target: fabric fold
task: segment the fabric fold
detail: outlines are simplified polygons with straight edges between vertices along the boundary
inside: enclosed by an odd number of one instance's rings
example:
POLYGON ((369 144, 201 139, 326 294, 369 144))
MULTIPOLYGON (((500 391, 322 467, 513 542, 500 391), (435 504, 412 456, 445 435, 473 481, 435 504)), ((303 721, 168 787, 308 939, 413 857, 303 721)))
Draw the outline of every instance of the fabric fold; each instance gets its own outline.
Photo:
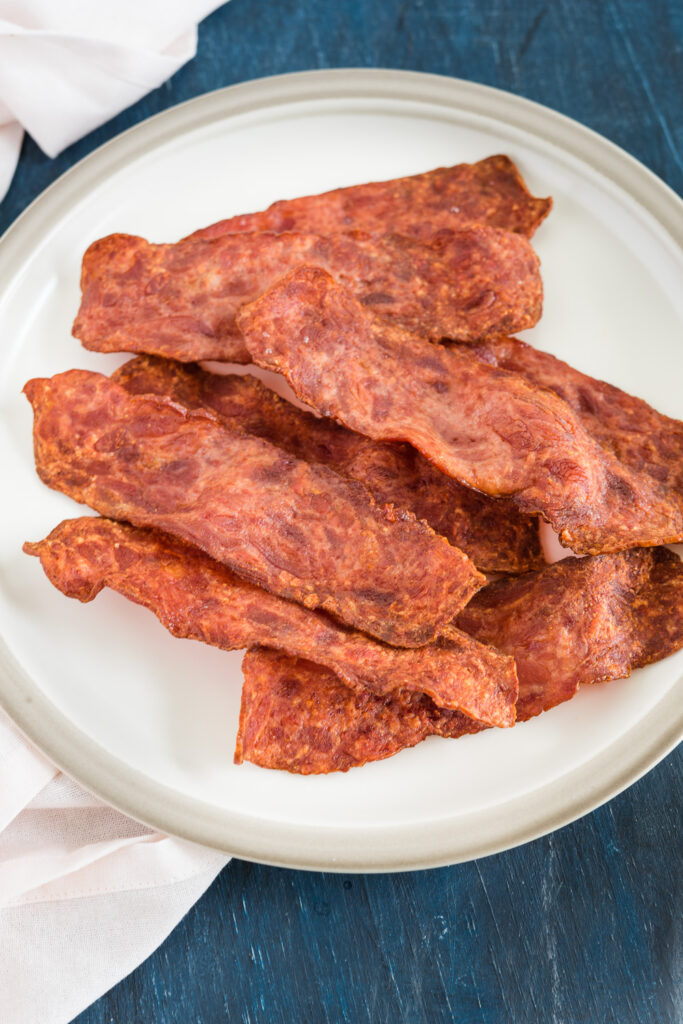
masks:
MULTIPOLYGON (((223 854, 158 834, 104 804, 62 774, 21 736, 4 712, 0 711, 0 950, 0 1020, 25 1024, 65 1024, 141 963, 169 934, 230 859, 223 854)), ((25 129, 46 154, 52 157, 165 82, 196 53, 198 22, 221 4, 211 0, 184 0, 170 5, 163 0, 103 0, 87 5, 78 0, 25 0, 0 7, 0 201, 6 194, 17 166, 25 129)))
POLYGON ((13 953, 0 959, 0 1020, 35 1024, 65 1024, 140 963, 163 941, 230 859, 223 854, 179 839, 164 837, 108 806, 60 772, 21 736, 4 712, 0 711, 0 947, 13 953))
POLYGON ((50 158, 163 84, 197 53, 197 23, 221 4, 211 0, 188 0, 171 6, 158 0, 102 0, 88 6, 71 1, 54 5, 47 0, 27 0, 4 9, 5 17, 0 19, 0 200, 4 197, 17 165, 24 129, 50 158))

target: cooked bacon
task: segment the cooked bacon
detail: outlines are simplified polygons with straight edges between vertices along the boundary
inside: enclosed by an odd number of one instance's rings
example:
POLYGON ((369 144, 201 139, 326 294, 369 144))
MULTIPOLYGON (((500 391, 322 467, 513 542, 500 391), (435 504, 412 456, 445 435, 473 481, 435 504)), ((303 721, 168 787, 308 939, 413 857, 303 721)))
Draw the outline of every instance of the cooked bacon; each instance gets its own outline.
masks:
POLYGON ((435 340, 445 337, 469 342, 485 336, 534 326, 542 310, 542 285, 536 256, 529 242, 520 235, 476 225, 459 231, 443 233, 431 246, 393 235, 374 237, 357 233, 324 237, 305 233, 225 235, 214 240, 188 239, 173 245, 154 245, 137 236, 113 234, 91 244, 84 257, 81 279, 82 302, 72 331, 89 350, 148 352, 187 361, 208 360, 248 363, 251 359, 235 323, 236 312, 295 267, 305 264, 323 267, 381 317, 435 340))
POLYGON ((323 774, 340 771, 392 756, 402 749, 416 745, 429 735, 438 734, 454 737, 478 730, 478 723, 456 711, 443 714, 430 699, 413 693, 380 698, 365 690, 351 689, 332 671, 310 661, 263 648, 247 651, 243 661, 243 684, 239 726, 234 759, 238 765, 246 760, 262 767, 304 774, 323 774))
POLYGON ((226 233, 262 231, 282 232, 295 230, 329 234, 354 228, 373 233, 395 231, 409 237, 429 239, 442 230, 477 222, 531 236, 552 208, 552 200, 532 197, 515 165, 506 155, 495 155, 471 164, 461 164, 408 177, 348 187, 317 195, 276 202, 265 211, 232 217, 194 233, 191 237, 218 237, 226 233))
POLYGON ((648 475, 683 495, 683 422, 658 413, 643 400, 630 395, 612 385, 581 373, 566 363, 515 338, 499 337, 482 341, 470 350, 485 362, 520 374, 533 384, 551 389, 573 409, 589 434, 625 464, 648 475))
POLYGON ((662 659, 683 646, 683 562, 671 551, 661 546, 587 558, 566 558, 538 572, 490 583, 456 619, 457 627, 485 643, 494 643, 501 651, 514 656, 521 685, 517 707, 517 720, 525 720, 573 696, 580 685, 627 677, 633 669, 662 659))
POLYGON ((193 412, 158 396, 132 396, 102 374, 73 370, 48 379, 33 379, 24 389, 34 409, 34 442, 37 471, 45 483, 110 517, 164 530, 190 542, 263 588, 309 607, 321 607, 351 624, 396 645, 418 646, 435 638, 485 580, 466 556, 409 513, 378 506, 364 487, 318 464, 309 464, 256 437, 227 430, 216 417, 204 411, 193 412))
POLYGON ((87 603, 106 586, 152 611, 174 636, 196 639, 227 650, 264 645, 298 656, 317 659, 362 695, 371 692, 379 696, 398 689, 429 696, 441 706, 456 708, 490 725, 508 726, 513 723, 517 686, 513 660, 451 628, 447 640, 414 650, 396 649, 343 626, 324 613, 308 610, 243 581, 230 570, 193 547, 162 533, 91 516, 63 522, 43 541, 23 545, 26 553, 38 556, 51 583, 66 595, 87 603))
MULTIPOLYGON (((457 619, 458 626, 515 657, 519 679, 517 721, 524 721, 573 697, 579 686, 625 677, 634 669, 663 658, 683 646, 683 563, 666 548, 651 548, 580 559, 570 557, 539 572, 490 584, 475 597, 457 619)), ((253 650, 243 659, 244 683, 235 760, 306 774, 342 770, 389 756, 432 735, 456 737, 483 727, 456 711, 441 710, 426 695, 400 693, 381 698, 349 688, 329 669, 273 651, 253 650)))
POLYGON ((645 474, 625 465, 591 439, 571 409, 551 391, 532 385, 521 376, 483 363, 464 349, 435 345, 376 319, 324 271, 317 268, 299 268, 237 315, 255 363, 283 373, 300 399, 375 440, 410 442, 444 472, 467 485, 494 496, 510 496, 525 514, 539 513, 559 532, 561 541, 580 553, 598 553, 683 540, 683 499, 645 474))
POLYGON ((281 398, 252 376, 213 374, 194 366, 142 355, 125 363, 111 376, 131 394, 163 394, 189 409, 211 409, 230 429, 241 429, 277 445, 300 460, 322 463, 341 474, 364 483, 379 503, 389 503, 409 510, 466 553, 480 570, 491 572, 522 572, 543 565, 537 519, 522 515, 510 500, 489 498, 463 486, 439 471, 410 445, 377 442, 299 408, 281 398))

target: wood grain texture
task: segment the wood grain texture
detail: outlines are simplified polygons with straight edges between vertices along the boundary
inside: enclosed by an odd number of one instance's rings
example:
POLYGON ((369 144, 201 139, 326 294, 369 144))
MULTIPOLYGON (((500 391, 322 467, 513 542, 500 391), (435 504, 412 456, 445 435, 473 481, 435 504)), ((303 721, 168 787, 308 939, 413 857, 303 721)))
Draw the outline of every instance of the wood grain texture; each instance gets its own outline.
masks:
POLYGON ((681 1017, 680 920, 674 900, 683 880, 676 852, 683 759, 680 751, 611 803, 568 827, 518 849, 483 860, 434 871, 374 876, 335 875, 281 870, 238 862, 231 863, 161 948, 145 964, 77 1019, 79 1024, 423 1024, 679 1024, 681 1017))
MULTIPOLYGON (((608 806, 548 837, 493 858, 436 871, 384 876, 345 876, 287 871, 233 862, 165 943, 145 964, 80 1016, 77 1024, 439 1024, 679 1024, 683 1017, 683 947, 677 903, 683 883, 679 831, 683 754, 680 750, 608 806)), ((27 139, 12 189, 0 208, 2 231, 42 189, 76 161, 124 129, 169 106, 212 89, 264 75, 328 66, 386 66, 454 75, 502 88, 538 101, 579 120, 624 147, 680 192, 683 188, 682 129, 678 83, 683 79, 683 8, 676 0, 528 3, 511 0, 346 0, 322 4, 309 0, 234 0, 200 25, 198 57, 163 86, 51 162, 27 139)))
POLYGON ((264 76, 323 67, 390 67, 450 75, 501 88, 544 104, 593 128, 637 157, 678 192, 683 191, 683 120, 680 116, 680 83, 683 78, 683 29, 683 6, 675 0, 595 0, 516 3, 512 0, 346 0, 321 4, 313 0, 233 0, 199 25, 198 56, 168 82, 50 161, 30 139, 25 139, 18 173, 0 209, 0 233, 57 176, 113 136, 170 106, 213 89, 264 76))

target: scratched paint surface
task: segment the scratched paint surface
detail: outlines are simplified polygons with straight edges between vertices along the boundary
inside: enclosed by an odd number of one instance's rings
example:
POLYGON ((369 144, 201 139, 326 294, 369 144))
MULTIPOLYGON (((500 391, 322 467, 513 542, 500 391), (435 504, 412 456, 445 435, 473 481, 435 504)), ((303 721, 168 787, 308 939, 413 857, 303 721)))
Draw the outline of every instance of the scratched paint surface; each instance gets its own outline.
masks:
MULTIPOLYGON (((287 871, 233 862, 160 949, 141 967, 79 1017, 78 1024, 412 1024, 680 1024, 683 1019, 683 944, 679 903, 683 876, 679 827, 683 756, 681 750, 607 806, 553 835, 499 856, 446 869, 401 875, 347 876, 287 871)), ((676 0, 607 0, 603 2, 490 0, 234 0, 200 26, 198 58, 161 88, 51 162, 26 140, 16 180, 0 210, 1 231, 61 172, 115 134, 166 107, 218 87, 270 74, 327 66, 387 66, 450 74, 506 89, 545 104, 583 122, 630 151, 678 191, 683 190, 683 122, 680 117, 683 8, 676 0)))

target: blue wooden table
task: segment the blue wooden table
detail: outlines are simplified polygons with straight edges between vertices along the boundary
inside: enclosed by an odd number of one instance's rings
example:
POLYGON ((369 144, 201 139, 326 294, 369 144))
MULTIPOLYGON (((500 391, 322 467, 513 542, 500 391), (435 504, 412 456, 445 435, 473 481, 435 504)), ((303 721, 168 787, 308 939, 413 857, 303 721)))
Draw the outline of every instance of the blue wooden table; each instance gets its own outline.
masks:
MULTIPOLYGON (((347 876, 286 871, 233 861, 167 941, 146 963, 78 1018, 78 1024, 280 1024, 457 1022, 461 1024, 679 1024, 683 1019, 683 986, 680 899, 681 866, 679 820, 683 756, 680 750, 610 804, 565 829, 509 853, 452 868, 400 875, 347 876)), ((27 139, 13 187, 0 209, 2 231, 34 196, 79 158, 125 128, 173 104, 221 86, 276 73, 330 66, 386 66, 448 74, 503 88, 538 101, 591 126, 635 155, 679 192, 683 189, 681 109, 683 8, 676 0, 560 0, 550 3, 497 0, 233 0, 200 26, 198 58, 161 88, 51 162, 27 139)))

